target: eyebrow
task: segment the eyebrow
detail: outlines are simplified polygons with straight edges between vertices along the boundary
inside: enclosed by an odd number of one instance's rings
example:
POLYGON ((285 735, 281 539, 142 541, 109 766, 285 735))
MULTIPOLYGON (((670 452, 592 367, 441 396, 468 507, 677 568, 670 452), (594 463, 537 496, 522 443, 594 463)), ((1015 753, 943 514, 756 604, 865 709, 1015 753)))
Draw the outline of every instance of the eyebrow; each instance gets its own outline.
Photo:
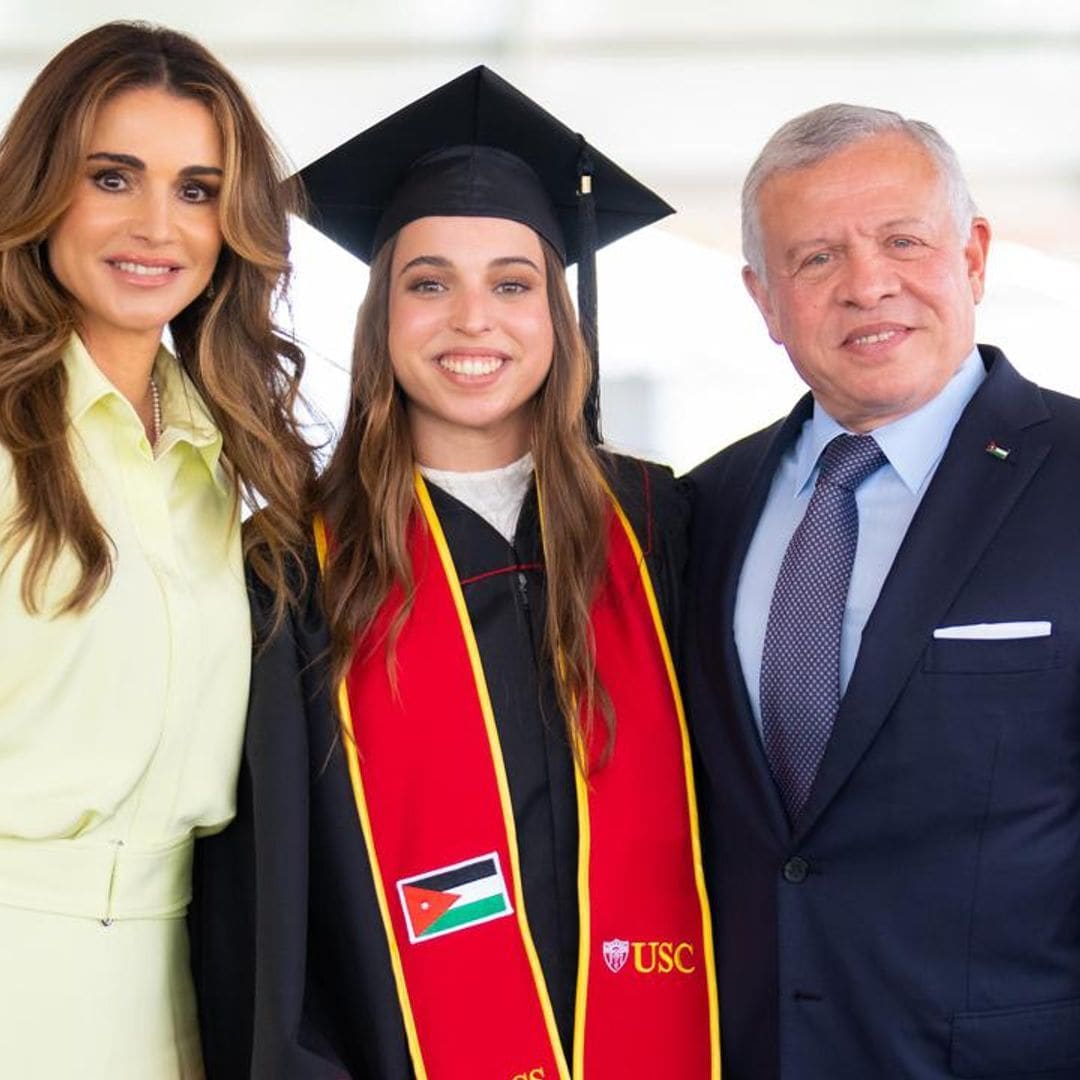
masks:
MULTIPOLYGON (((398 276, 417 266, 430 266, 443 269, 450 269, 453 265, 452 261, 445 256, 431 255, 420 255, 411 260, 402 267, 398 276)), ((502 267, 512 265, 527 265, 540 274, 540 269, 535 262, 527 257, 520 256, 504 256, 493 259, 489 262, 490 267, 502 267)))
POLYGON ((507 256, 492 260, 490 265, 499 267, 511 265, 526 265, 530 267, 538 273, 541 273, 540 269, 534 261, 524 256, 507 256))
MULTIPOLYGON (((107 152, 97 152, 88 155, 87 161, 103 161, 126 166, 144 172, 146 168, 145 162, 136 156, 128 154, 107 152)), ((184 178, 199 176, 211 175, 219 177, 223 176, 223 170, 219 167, 203 165, 192 165, 181 169, 179 175, 184 178)))

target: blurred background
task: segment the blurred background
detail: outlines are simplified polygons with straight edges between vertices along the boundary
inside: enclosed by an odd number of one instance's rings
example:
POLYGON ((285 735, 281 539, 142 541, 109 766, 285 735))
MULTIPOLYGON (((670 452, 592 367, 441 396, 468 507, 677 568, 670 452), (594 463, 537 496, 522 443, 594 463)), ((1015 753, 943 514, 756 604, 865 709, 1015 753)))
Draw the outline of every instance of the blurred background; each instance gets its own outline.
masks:
MULTIPOLYGON (((0 124, 4 124, 38 69, 59 47, 86 28, 117 17, 164 22, 198 37, 240 76, 293 165, 302 166, 358 131, 479 62, 493 67, 675 205, 678 216, 600 252, 600 320, 605 435, 610 443, 685 467, 788 410, 802 389, 781 349, 771 344, 740 280, 738 193, 743 175, 768 135, 790 116, 833 100, 887 107, 933 123, 958 150, 977 203, 994 227, 987 296, 979 311, 979 339, 1001 345, 1024 373, 1047 385, 1080 395, 1080 366, 1073 337, 1080 323, 1080 4, 1051 0, 827 0, 665 0, 317 0, 188 0, 186 4, 0 0, 0 124)), ((353 320, 366 278, 363 266, 301 224, 294 231, 296 280, 281 319, 304 343, 312 360, 307 393, 331 430, 344 411, 353 320)))

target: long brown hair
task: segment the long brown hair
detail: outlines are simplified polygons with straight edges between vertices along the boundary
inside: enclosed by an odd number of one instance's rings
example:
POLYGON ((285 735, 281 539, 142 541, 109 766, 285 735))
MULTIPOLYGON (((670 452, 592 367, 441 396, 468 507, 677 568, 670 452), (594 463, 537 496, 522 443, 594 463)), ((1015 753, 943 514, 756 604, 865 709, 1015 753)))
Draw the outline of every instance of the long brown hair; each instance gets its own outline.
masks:
MULTIPOLYGON (((367 293, 359 311, 355 338, 351 401, 340 440, 322 478, 320 503, 334 540, 324 579, 325 604, 330 626, 332 676, 336 684, 344 677, 359 646, 368 652, 385 645, 391 674, 394 670, 394 640, 410 610, 414 581, 407 551, 407 527, 416 507, 413 484, 415 464, 403 394, 393 376, 388 341, 390 272, 395 243, 391 238, 373 260, 367 293), (370 640, 367 634, 378 611, 396 585, 404 598, 386 642, 370 640)), ((576 754, 583 761, 594 713, 600 712, 607 728, 607 752, 614 738, 614 715, 597 679, 589 611, 604 572, 606 551, 596 538, 605 535, 606 498, 604 457, 587 439, 583 410, 590 383, 591 361, 576 320, 559 255, 543 240, 546 286, 554 333, 553 364, 534 401, 532 448, 541 493, 542 538, 547 598, 545 655, 553 667, 558 701, 576 754)))
POLYGON ((224 172, 219 203, 224 245, 212 278, 214 296, 200 295, 169 324, 178 359, 204 399, 222 435, 238 498, 267 505, 245 528, 245 549, 256 572, 277 592, 279 616, 297 588, 313 474, 309 449, 294 415, 304 358, 296 344, 276 330, 270 312, 272 298, 288 277, 288 212, 298 206, 298 190, 281 182, 287 171, 238 83, 204 47, 181 33, 140 23, 113 22, 86 33, 59 52, 37 76, 0 140, 0 441, 12 455, 18 507, 0 537, 8 549, 1 571, 24 544, 30 546, 20 594, 28 612, 41 611, 45 582, 62 549, 70 549, 78 560, 81 575, 58 609, 75 612, 89 607, 109 583, 112 567, 111 544, 83 491, 67 441, 66 375, 61 356, 77 323, 75 304, 48 269, 46 246, 49 230, 69 205, 98 111, 112 96, 136 88, 155 87, 205 104, 218 126, 224 149, 224 172))

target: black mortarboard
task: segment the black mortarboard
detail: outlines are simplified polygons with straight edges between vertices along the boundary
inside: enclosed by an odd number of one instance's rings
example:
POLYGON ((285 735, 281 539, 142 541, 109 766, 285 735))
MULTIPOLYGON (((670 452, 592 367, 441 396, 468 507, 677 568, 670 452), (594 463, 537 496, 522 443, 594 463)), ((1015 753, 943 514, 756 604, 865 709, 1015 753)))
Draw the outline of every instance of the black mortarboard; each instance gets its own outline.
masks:
POLYGON ((598 440, 595 249, 673 213, 672 208, 545 110, 486 67, 480 65, 402 109, 307 166, 300 173, 313 207, 312 223, 334 241, 369 263, 384 241, 409 222, 425 216, 476 216, 508 218, 529 226, 551 243, 568 265, 578 261, 578 308, 582 329, 594 360, 594 382, 588 407, 589 428, 598 440))

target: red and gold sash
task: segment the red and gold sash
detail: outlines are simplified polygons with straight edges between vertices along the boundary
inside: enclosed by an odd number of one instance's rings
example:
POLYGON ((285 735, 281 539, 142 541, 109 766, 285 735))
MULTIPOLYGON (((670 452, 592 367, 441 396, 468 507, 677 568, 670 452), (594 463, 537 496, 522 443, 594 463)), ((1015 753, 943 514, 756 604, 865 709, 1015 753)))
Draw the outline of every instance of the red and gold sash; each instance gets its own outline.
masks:
MULTIPOLYGON (((710 924, 704 888, 686 728, 669 652, 640 546, 614 497, 609 531, 607 577, 592 609, 598 675, 611 699, 619 725, 614 756, 605 766, 578 780, 580 949, 572 1068, 566 1060, 526 915, 508 783, 479 652, 446 540, 420 475, 415 485, 421 511, 410 526, 409 549, 417 585, 412 610, 397 640, 396 686, 391 683, 382 649, 362 651, 339 690, 344 746, 388 942, 414 1069, 418 1080, 595 1080, 669 1076, 687 1080, 716 1080, 720 1074, 718 1014, 710 924)), ((381 642, 402 600, 396 591, 383 606, 369 633, 381 642)), ((321 560, 325 558, 327 540, 321 521, 315 527, 321 560)), ((595 762, 604 734, 588 752, 595 762)))

